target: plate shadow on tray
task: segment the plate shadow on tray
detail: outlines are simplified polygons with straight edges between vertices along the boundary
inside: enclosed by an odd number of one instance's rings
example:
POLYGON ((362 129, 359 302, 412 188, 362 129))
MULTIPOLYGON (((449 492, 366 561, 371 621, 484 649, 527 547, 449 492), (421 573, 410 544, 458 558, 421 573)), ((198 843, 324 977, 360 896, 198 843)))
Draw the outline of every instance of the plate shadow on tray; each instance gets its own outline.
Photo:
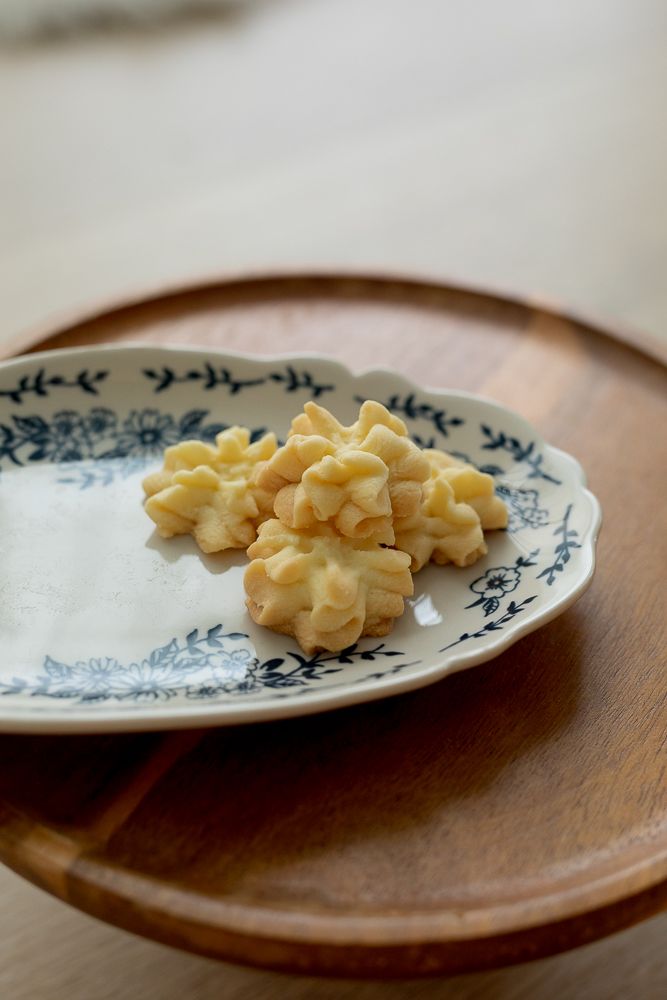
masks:
MULTIPOLYGON (((0 754, 13 765, 0 773, 0 796, 15 808, 86 842, 86 849, 112 863, 207 894, 222 894, 263 903, 290 897, 332 907, 391 905, 397 879, 413 878, 415 903, 438 902, 442 886, 428 884, 428 852, 461 851, 461 831, 449 837, 464 811, 481 810, 481 822, 494 822, 493 810, 506 811, 502 789, 521 781, 521 760, 531 754, 547 756, 578 710, 581 672, 576 651, 563 658, 562 649, 577 650, 576 633, 583 632, 583 616, 572 608, 562 618, 529 636, 495 660, 420 691, 328 713, 269 723, 184 733, 57 737, 1 737, 0 754), (174 749, 168 768, 159 766, 130 810, 120 808, 121 823, 109 825, 106 819, 138 781, 171 745, 174 749), (562 643, 563 629, 570 630, 570 642, 562 643), (405 843, 414 845, 406 858, 405 843)), ((545 771, 545 797, 548 793, 548 765, 545 771)))
POLYGON ((109 846, 113 855, 135 865, 139 832, 143 838, 141 870, 160 876, 174 864, 174 840, 179 846, 178 878, 185 877, 189 887, 271 897, 270 882, 282 899, 294 881, 303 880, 306 895, 313 893, 321 858, 327 866, 337 853, 370 857, 364 845, 377 844, 377 862, 370 873, 353 860, 341 863, 335 905, 352 904, 360 897, 386 904, 383 888, 371 881, 385 879, 388 893, 393 877, 383 869, 392 855, 392 841, 401 849, 406 831, 423 829, 425 852, 430 838, 443 835, 462 801, 481 796, 537 745, 556 740, 578 707, 579 659, 563 662, 558 652, 565 622, 576 628, 574 615, 567 615, 558 626, 549 626, 497 660, 417 692, 324 715, 210 733, 154 790, 155 798, 139 808, 109 846), (534 652, 532 666, 519 651, 530 646, 534 652), (171 845, 163 849, 165 812, 171 845), (217 847, 211 850, 211 830, 217 831, 217 847))

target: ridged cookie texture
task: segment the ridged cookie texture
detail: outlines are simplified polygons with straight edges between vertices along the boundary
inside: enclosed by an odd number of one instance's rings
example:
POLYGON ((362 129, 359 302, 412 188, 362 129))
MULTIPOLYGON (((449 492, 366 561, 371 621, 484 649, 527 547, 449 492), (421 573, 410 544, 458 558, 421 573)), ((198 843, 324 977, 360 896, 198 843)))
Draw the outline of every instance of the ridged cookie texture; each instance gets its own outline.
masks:
POLYGON ((409 517, 394 519, 395 546, 411 555, 411 571, 416 572, 430 561, 442 564, 451 562, 460 567, 469 566, 488 551, 483 531, 507 526, 507 511, 503 502, 495 495, 492 477, 440 450, 428 449, 423 452, 430 464, 430 477, 424 486, 424 495, 420 509, 409 517))
POLYGON ((415 573, 431 560, 441 564, 452 562, 461 568, 470 565, 487 552, 479 516, 469 504, 457 502, 451 485, 443 476, 437 476, 428 481, 424 488, 425 496, 420 510, 409 517, 396 519, 394 524, 396 547, 411 556, 411 571, 415 573))
POLYGON ((273 498, 256 483, 257 472, 276 451, 277 443, 274 433, 267 434, 255 442, 250 443, 250 430, 236 426, 217 434, 214 445, 195 440, 182 442, 166 449, 163 468, 147 476, 142 483, 146 494, 145 510, 155 523, 161 536, 167 538, 180 534, 191 533, 202 550, 209 553, 231 548, 245 548, 255 539, 257 526, 271 516, 273 498))
POLYGON ((466 567, 487 552, 483 531, 507 526, 507 509, 495 494, 493 478, 437 448, 422 451, 409 439, 405 423, 378 402, 366 400, 352 425, 343 425, 329 411, 310 400, 293 420, 285 445, 279 448, 272 433, 251 444, 249 430, 236 426, 218 434, 213 445, 199 441, 182 442, 165 450, 163 468, 145 477, 146 509, 163 538, 190 532, 205 553, 245 547, 252 561, 244 576, 248 610, 256 623, 295 638, 308 655, 321 650, 336 652, 356 643, 361 636, 386 636, 404 609, 404 597, 413 594, 412 574, 431 561, 466 567))
POLYGON ((329 521, 341 535, 351 538, 369 538, 390 545, 394 539, 392 522, 395 516, 406 516, 418 510, 422 499, 422 484, 430 474, 430 463, 408 437, 406 425, 379 403, 369 400, 362 404, 357 421, 349 426, 343 425, 326 409, 311 401, 305 404, 304 411, 294 419, 286 442, 258 473, 257 483, 274 497, 274 510, 278 518, 291 528, 307 529, 329 521))
POLYGON ((391 631, 394 620, 404 612, 404 597, 413 594, 410 558, 406 553, 384 547, 374 540, 346 538, 338 534, 330 524, 319 524, 307 530, 289 528, 276 518, 260 526, 257 540, 249 547, 248 554, 252 560, 244 576, 248 610, 255 622, 295 638, 308 655, 320 650, 339 651, 356 642, 362 635, 383 636, 391 631))
POLYGON ((457 502, 469 504, 478 513, 483 531, 507 528, 508 512, 505 504, 495 493, 493 476, 481 472, 470 464, 458 459, 443 451, 436 449, 425 449, 423 453, 431 465, 431 476, 442 474, 451 485, 457 502))

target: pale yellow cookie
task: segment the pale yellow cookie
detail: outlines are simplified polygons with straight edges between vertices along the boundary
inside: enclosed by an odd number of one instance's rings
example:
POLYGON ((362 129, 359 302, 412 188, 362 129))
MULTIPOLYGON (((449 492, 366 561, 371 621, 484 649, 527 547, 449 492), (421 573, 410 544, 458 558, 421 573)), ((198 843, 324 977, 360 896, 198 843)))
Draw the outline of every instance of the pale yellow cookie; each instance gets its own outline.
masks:
POLYGON ((142 483, 148 498, 144 507, 164 538, 191 532, 204 552, 220 551, 227 548, 245 548, 255 539, 257 525, 272 514, 273 494, 269 494, 256 483, 256 471, 273 455, 277 447, 275 434, 267 434, 251 445, 249 430, 241 427, 233 427, 217 435, 214 446, 198 441, 184 441, 165 450, 163 469, 148 475, 142 483))
POLYGON ((390 632, 395 618, 404 612, 404 597, 414 593, 407 553, 383 547, 375 541, 341 537, 330 524, 318 524, 307 531, 288 528, 275 518, 260 526, 257 539, 247 551, 252 560, 244 576, 248 610, 255 622, 295 638, 308 655, 320 650, 339 651, 355 643, 362 635, 383 636, 390 632))
POLYGON ((217 472, 208 466, 201 465, 191 470, 181 470, 172 474, 171 484, 150 497, 146 502, 145 509, 156 525, 160 535, 165 538, 188 533, 192 534, 200 548, 206 553, 217 552, 229 548, 246 548, 256 537, 257 503, 244 480, 222 480, 217 472))
POLYGON ((274 504, 275 515, 288 526, 307 529, 330 519, 341 535, 353 538, 373 537, 375 541, 392 544, 393 539, 391 502, 387 485, 388 471, 383 461, 375 455, 359 451, 350 451, 338 457, 328 455, 305 471, 300 483, 288 484, 277 492, 274 504))
POLYGON ((327 410, 313 402, 306 403, 303 413, 294 419, 287 441, 258 473, 256 482, 269 492, 274 491, 274 512, 287 526, 304 529, 329 520, 344 537, 369 538, 389 544, 393 541, 392 519, 396 516, 405 516, 418 510, 422 496, 422 484, 430 472, 429 462, 409 439, 404 423, 377 402, 367 400, 361 407, 358 420, 352 426, 344 426, 327 410))
POLYGON ((457 502, 464 502, 473 507, 479 516, 483 530, 506 529, 508 521, 508 512, 505 504, 495 493, 493 479, 490 475, 480 472, 471 465, 453 457, 447 453, 436 449, 425 449, 424 454, 430 463, 433 475, 442 474, 451 484, 457 502))
POLYGON ((396 548, 411 555, 411 571, 416 572, 431 560, 441 564, 451 562, 461 567, 470 565, 487 552, 479 516, 472 506, 466 503, 457 503, 452 485, 443 474, 434 474, 424 486, 424 498, 420 511, 408 517, 396 519, 394 523, 396 548))
POLYGON ((326 409, 311 401, 305 404, 303 413, 294 418, 287 440, 295 435, 318 435, 328 440, 338 449, 357 448, 381 458, 388 468, 388 482, 392 511, 395 516, 404 516, 418 509, 422 494, 420 486, 429 475, 422 452, 409 439, 406 424, 376 400, 366 400, 360 407, 358 419, 353 425, 344 426, 326 409))
POLYGON ((384 426, 397 435, 403 437, 407 436, 406 424, 398 417, 394 415, 382 404, 373 400, 366 400, 361 406, 357 422, 348 426, 342 425, 329 411, 312 401, 306 403, 303 411, 292 420, 289 436, 297 434, 308 436, 315 435, 322 436, 336 445, 360 444, 375 427, 384 426))

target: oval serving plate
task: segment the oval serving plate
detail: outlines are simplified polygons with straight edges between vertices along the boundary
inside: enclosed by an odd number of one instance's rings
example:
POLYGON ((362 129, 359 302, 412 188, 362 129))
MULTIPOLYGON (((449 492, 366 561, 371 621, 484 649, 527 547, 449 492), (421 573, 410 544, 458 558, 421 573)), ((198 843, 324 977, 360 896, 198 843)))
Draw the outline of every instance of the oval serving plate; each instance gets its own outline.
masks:
POLYGON ((379 698, 429 684, 448 674, 486 661, 563 611, 583 592, 592 576, 600 510, 575 459, 542 441, 530 423, 500 405, 468 394, 419 388, 394 371, 374 370, 355 375, 339 363, 317 356, 251 357, 207 351, 137 346, 47 351, 0 366, 0 509, 3 523, 1 603, 0 728, 6 731, 59 732, 156 729, 231 724, 304 714, 379 698), (246 610, 242 578, 247 561, 244 552, 203 555, 189 536, 162 541, 142 508, 141 477, 159 465, 163 448, 187 437, 210 440, 223 428, 238 422, 258 435, 269 428, 282 437, 306 400, 315 398, 344 422, 354 421, 361 400, 375 398, 403 419, 417 444, 443 448, 491 473, 511 515, 508 531, 488 534, 489 554, 469 568, 429 566, 415 576, 415 592, 390 636, 363 640, 343 653, 305 656, 296 643, 253 624, 246 610))

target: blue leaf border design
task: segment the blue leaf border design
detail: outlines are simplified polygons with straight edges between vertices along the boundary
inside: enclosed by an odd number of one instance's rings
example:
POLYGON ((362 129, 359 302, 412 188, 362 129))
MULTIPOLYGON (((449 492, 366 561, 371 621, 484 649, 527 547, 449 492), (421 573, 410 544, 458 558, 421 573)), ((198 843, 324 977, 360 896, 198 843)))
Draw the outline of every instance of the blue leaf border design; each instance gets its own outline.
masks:
POLYGON ((444 652, 462 643, 471 639, 483 637, 493 631, 499 631, 509 622, 515 617, 523 612, 527 607, 531 603, 536 599, 538 595, 533 595, 525 598, 520 602, 511 601, 506 610, 499 618, 487 622, 477 631, 470 633, 466 632, 461 634, 459 638, 446 646, 441 648, 438 652, 444 652))
MULTIPOLYGON (((459 416, 449 416, 446 409, 435 407, 431 403, 420 402, 415 392, 411 392, 403 395, 397 393, 392 395, 382 404, 391 412, 411 420, 421 419, 430 422, 438 433, 445 437, 449 436, 450 429, 464 424, 465 420, 459 416)), ((366 397, 360 396, 354 396, 355 402, 362 404, 366 401, 366 397)), ((422 445, 419 440, 415 439, 421 447, 427 447, 426 443, 422 445)))
POLYGON ((208 391, 219 388, 225 388, 230 395, 235 395, 246 389, 265 385, 270 382, 281 383, 286 393, 293 393, 300 390, 306 390, 312 398, 318 398, 324 394, 335 390, 335 385, 316 381, 312 373, 306 370, 298 370, 289 363, 284 369, 272 371, 265 375, 250 379, 240 379, 226 366, 216 366, 207 360, 198 367, 192 367, 179 374, 172 367, 164 365, 160 368, 142 368, 142 374, 154 383, 153 388, 155 393, 165 392, 175 385, 185 383, 199 383, 201 389, 208 391))
POLYGON ((487 441, 482 445, 482 449, 491 450, 502 449, 510 454, 516 462, 525 462, 530 468, 529 478, 540 478, 555 485, 562 485, 561 481, 545 471, 543 467, 544 455, 536 452, 534 440, 525 445, 515 437, 506 435, 503 431, 494 432, 491 427, 481 423, 480 428, 487 441))
POLYGON ((566 564, 570 561, 572 550, 582 548, 581 544, 576 540, 579 536, 578 531, 570 527, 569 522, 574 504, 569 504, 566 509, 562 520, 555 529, 553 534, 561 539, 556 545, 554 551, 554 562, 539 573, 537 579, 546 578, 547 585, 552 586, 556 579, 558 573, 562 573, 566 564))
POLYGON ((109 370, 101 370, 91 373, 88 369, 84 369, 71 378, 60 374, 47 375, 46 369, 41 368, 33 375, 25 375, 21 377, 14 388, 0 388, 0 398, 6 398, 16 404, 22 404, 24 396, 31 394, 41 397, 46 397, 55 389, 65 389, 77 388, 86 393, 94 395, 99 395, 98 385, 109 376, 109 370))

